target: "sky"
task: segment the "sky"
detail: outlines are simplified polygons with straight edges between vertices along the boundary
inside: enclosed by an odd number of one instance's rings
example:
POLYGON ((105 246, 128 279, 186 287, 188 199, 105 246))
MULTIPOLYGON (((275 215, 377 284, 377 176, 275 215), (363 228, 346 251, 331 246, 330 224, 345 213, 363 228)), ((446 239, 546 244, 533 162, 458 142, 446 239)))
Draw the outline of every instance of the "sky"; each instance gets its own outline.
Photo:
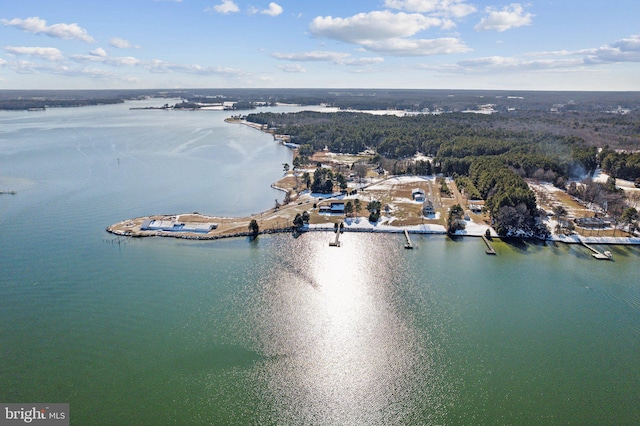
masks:
POLYGON ((356 88, 640 91, 640 0, 534 0, 527 2, 488 0, 130 0, 89 1, 83 0, 18 0, 0 2, 0 89, 284 88, 356 88))

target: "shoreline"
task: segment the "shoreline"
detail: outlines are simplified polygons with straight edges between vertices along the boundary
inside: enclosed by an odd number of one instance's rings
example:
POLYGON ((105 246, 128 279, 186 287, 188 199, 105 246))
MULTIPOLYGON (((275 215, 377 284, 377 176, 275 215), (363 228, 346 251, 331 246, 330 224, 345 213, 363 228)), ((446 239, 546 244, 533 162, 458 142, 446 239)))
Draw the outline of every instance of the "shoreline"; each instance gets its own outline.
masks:
MULTIPOLYGON (((258 218, 262 215, 256 215, 246 218, 226 218, 202 215, 197 215, 202 219, 213 221, 220 225, 214 230, 203 234, 192 232, 183 232, 152 230, 141 230, 140 226, 144 221, 193 216, 192 212, 188 214, 165 216, 147 216, 123 221, 107 227, 106 231, 114 235, 135 238, 162 237, 192 240, 210 241, 222 239, 248 237, 257 236, 247 230, 240 230, 245 223, 249 223, 252 218, 258 218)), ((451 236, 447 234, 445 228, 439 225, 420 225, 398 226, 379 224, 371 224, 365 216, 357 218, 349 218, 344 223, 343 232, 361 233, 402 234, 405 230, 410 234, 447 236, 457 238, 464 237, 481 238, 485 232, 459 232, 451 236), (359 226, 359 221, 365 221, 368 226, 359 226)), ((640 245, 640 237, 600 237, 596 236, 582 237, 576 235, 570 236, 555 235, 545 240, 534 238, 510 237, 501 237, 492 232, 491 237, 502 241, 515 240, 521 240, 545 243, 549 242, 580 245, 585 243, 603 245, 640 245)), ((300 234, 310 232, 336 232, 333 223, 319 224, 306 225, 301 228, 296 228, 292 225, 272 227, 260 230, 257 235, 267 235, 285 233, 300 234)), ((205 223, 203 222, 188 222, 192 223, 205 223)))

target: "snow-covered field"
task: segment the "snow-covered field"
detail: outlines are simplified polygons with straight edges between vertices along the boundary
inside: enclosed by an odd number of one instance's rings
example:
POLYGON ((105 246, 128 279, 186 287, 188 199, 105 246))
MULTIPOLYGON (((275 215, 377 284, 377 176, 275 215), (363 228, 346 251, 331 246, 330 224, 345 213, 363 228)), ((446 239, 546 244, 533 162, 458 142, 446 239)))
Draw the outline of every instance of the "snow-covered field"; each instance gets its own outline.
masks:
POLYGON ((397 185, 413 183, 428 182, 435 182, 435 178, 431 177, 413 176, 398 176, 383 180, 368 187, 368 189, 373 190, 378 190, 382 191, 389 190, 393 189, 397 185))
MULTIPOLYGON (((636 188, 633 182, 627 180, 621 179, 616 179, 616 187, 620 188, 626 191, 640 191, 640 188, 636 188)), ((610 176, 608 174, 604 173, 599 169, 597 169, 593 177, 593 181, 601 183, 606 183, 610 176)))

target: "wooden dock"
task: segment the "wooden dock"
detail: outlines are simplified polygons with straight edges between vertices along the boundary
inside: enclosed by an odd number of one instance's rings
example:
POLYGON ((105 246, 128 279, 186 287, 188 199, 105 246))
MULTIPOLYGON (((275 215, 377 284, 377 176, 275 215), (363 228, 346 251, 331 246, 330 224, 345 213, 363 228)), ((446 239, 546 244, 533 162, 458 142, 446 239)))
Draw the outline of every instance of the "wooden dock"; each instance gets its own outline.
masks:
POLYGON ((339 242, 340 233, 341 232, 337 231, 334 233, 336 234, 335 239, 335 241, 333 241, 329 242, 329 246, 334 247, 340 247, 340 240, 339 242))
POLYGON ((413 245, 408 232, 407 229, 404 229, 404 235, 406 239, 406 242, 404 246, 405 249, 413 249, 413 245))
POLYGON ((487 247, 487 248, 485 251, 486 254, 491 255, 496 255, 496 252, 491 243, 485 235, 482 235, 482 238, 487 247))
POLYGON ((607 251, 601 252, 589 245, 581 239, 581 243, 587 248, 593 252, 592 255, 595 258, 601 260, 612 260, 612 256, 611 252, 607 251))

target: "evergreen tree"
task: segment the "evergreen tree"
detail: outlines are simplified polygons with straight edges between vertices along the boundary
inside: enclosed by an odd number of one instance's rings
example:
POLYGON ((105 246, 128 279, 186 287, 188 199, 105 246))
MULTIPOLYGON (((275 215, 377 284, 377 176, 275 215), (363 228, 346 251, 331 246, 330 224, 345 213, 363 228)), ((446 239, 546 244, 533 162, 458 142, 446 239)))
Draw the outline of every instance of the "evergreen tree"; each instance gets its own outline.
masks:
POLYGON ((259 226, 256 220, 254 219, 252 219, 248 227, 250 231, 254 237, 258 235, 259 233, 259 226))
POLYGON ((345 214, 346 216, 350 216, 353 212, 354 208, 352 201, 349 200, 345 205, 345 214))
POLYGON ((462 207, 458 204, 457 204, 450 208, 447 219, 447 233, 451 235, 455 234, 456 231, 465 229, 465 223, 463 220, 463 211, 462 207))

